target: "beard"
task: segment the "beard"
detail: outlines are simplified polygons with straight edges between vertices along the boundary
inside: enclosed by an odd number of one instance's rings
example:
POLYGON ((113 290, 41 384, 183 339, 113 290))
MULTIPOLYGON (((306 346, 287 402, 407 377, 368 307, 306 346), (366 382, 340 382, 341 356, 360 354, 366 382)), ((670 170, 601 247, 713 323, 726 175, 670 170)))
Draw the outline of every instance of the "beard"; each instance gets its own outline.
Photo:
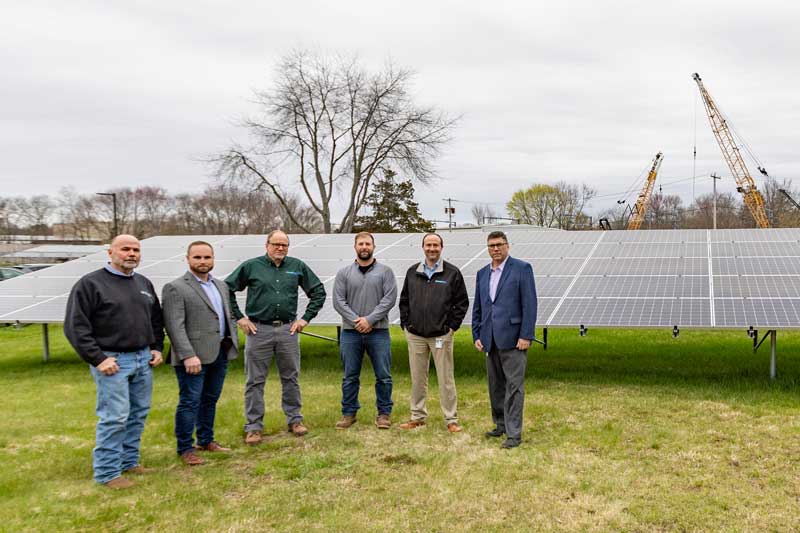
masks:
POLYGON ((373 255, 373 251, 360 251, 362 252, 358 252, 358 255, 359 259, 363 260, 367 260, 371 259, 373 255))

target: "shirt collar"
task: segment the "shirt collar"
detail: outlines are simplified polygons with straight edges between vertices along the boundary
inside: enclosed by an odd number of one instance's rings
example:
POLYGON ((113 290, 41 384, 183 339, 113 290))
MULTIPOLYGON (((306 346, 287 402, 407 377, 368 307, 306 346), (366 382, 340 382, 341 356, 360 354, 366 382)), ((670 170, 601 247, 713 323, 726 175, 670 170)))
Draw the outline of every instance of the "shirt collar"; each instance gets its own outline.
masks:
POLYGON ((212 283, 214 279, 210 273, 208 275, 208 280, 204 281, 193 273, 194 272, 189 271, 194 278, 201 284, 206 283, 212 283))
POLYGON ((112 266, 111 263, 106 263, 104 267, 109 272, 115 275, 122 277, 133 277, 134 273, 132 272, 129 274, 120 271, 112 266))
POLYGON ((509 256, 507 256, 502 263, 495 268, 492 268, 490 262, 490 268, 492 271, 496 271, 497 270, 501 272, 502 272, 508 260, 509 256))

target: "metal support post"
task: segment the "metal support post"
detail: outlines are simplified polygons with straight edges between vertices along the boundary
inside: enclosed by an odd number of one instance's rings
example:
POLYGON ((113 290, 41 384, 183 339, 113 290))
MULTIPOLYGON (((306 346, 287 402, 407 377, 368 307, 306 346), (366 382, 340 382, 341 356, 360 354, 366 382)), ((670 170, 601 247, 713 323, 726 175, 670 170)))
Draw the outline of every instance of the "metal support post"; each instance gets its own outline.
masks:
POLYGON ((776 338, 777 334, 776 330, 771 330, 770 335, 770 379, 774 381, 776 377, 776 338))
POLYGON ((43 342, 43 361, 48 363, 50 355, 49 344, 49 340, 48 323, 42 324, 43 342))

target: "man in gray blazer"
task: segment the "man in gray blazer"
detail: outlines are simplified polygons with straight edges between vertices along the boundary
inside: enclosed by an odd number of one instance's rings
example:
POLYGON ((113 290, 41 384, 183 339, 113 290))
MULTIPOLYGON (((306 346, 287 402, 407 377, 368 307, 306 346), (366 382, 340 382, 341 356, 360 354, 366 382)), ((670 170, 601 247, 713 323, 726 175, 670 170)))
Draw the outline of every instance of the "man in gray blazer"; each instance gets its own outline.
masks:
POLYGON ((170 359, 175 370, 179 387, 179 400, 175 417, 175 433, 177 441, 177 452, 185 464, 192 466, 201 464, 205 461, 196 454, 196 450, 215 452, 231 451, 214 440, 214 421, 217 402, 221 394, 229 360, 238 356, 238 339, 236 322, 231 313, 227 284, 212 277, 210 273, 214 265, 214 253, 211 245, 203 241, 194 241, 187 248, 188 272, 164 286, 162 294, 165 328, 171 340, 170 359), (197 445, 195 448, 193 434, 196 429, 197 445))

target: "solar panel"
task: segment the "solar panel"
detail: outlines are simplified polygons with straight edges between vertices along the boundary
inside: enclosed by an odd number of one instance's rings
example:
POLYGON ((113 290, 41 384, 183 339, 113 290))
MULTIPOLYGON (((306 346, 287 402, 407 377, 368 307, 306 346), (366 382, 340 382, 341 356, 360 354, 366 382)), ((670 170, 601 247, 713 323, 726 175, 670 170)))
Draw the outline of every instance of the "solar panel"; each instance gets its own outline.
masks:
MULTIPOLYGON (((573 232, 514 228, 507 231, 511 245, 511 255, 530 262, 535 270, 539 300, 537 326, 683 327, 800 328, 800 229, 592 231, 573 232)), ((61 323, 67 296, 78 277, 103 266, 108 256, 103 252, 5 281, 0 284, 0 321, 10 322, 61 323)), ((142 241, 143 260, 137 271, 149 278, 160 293, 163 285, 186 272, 185 247, 196 239, 213 243, 216 257, 215 276, 224 278, 244 260, 264 254, 264 235, 230 235, 226 236, 158 236, 142 241)), ((330 297, 314 322, 318 324, 340 324, 340 316, 334 311, 330 299, 335 273, 354 260, 353 234, 317 235, 290 235, 290 254, 307 262, 324 283, 330 297)), ((485 246, 487 231, 474 230, 444 233, 444 258, 462 269, 471 298, 474 292, 475 276, 489 261, 485 246)), ((407 268, 422 259, 421 234, 376 234, 376 257, 393 269, 400 288, 407 268)), ((396 307, 389 318, 396 323, 399 319, 396 307)), ((241 292, 236 298, 244 308, 245 295, 241 292)), ((306 298, 301 294, 300 309, 304 308, 306 298)))

